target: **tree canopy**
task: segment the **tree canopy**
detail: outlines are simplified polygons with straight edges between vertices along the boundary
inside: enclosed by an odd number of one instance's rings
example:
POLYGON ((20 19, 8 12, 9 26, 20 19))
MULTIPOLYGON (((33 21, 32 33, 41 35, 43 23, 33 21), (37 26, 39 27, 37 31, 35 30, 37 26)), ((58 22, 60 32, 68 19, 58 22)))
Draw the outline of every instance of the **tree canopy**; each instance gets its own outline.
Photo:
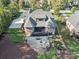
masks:
POLYGON ((6 5, 7 7, 10 2, 10 0, 6 1, 8 0, 0 0, 0 5, 4 6, 5 7, 6 5))
POLYGON ((53 9, 55 14, 59 14, 59 10, 63 8, 65 3, 65 0, 51 0, 52 9, 53 9))
POLYGON ((19 9, 18 10, 18 5, 15 3, 9 0, 8 1, 6 0, 0 0, 0 34, 6 31, 7 28, 8 30, 8 27, 10 24, 12 20, 15 16, 17 16, 19 9))
POLYGON ((41 1, 39 0, 29 0, 30 8, 31 6, 32 10, 39 9, 40 8, 44 10, 47 10, 48 8, 48 1, 46 0, 41 1))

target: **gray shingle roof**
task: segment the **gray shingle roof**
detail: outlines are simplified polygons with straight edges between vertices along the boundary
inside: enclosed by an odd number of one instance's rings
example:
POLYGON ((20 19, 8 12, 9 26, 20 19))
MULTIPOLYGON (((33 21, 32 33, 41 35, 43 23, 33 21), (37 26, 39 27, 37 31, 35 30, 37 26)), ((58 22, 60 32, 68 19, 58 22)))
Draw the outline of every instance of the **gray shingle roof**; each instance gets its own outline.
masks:
POLYGON ((9 28, 21 28, 21 27, 23 23, 23 19, 17 18, 19 19, 15 19, 12 23, 9 28))
POLYGON ((77 32, 79 32, 79 11, 77 11, 70 17, 69 17, 68 21, 72 24, 77 32))
POLYGON ((23 21, 27 19, 29 14, 29 10, 24 11, 22 14, 21 14, 19 18, 13 20, 11 26, 10 24, 9 28, 21 28, 23 23, 25 22, 23 21))
POLYGON ((37 18, 46 18, 46 16, 53 18, 54 18, 52 14, 50 13, 52 12, 46 11, 41 10, 43 9, 38 9, 36 10, 31 13, 31 17, 34 18, 32 17, 37 18))
POLYGON ((40 18, 46 19, 46 17, 54 18, 52 14, 50 13, 52 12, 46 11, 41 10, 43 9, 38 9, 36 10, 31 13, 26 21, 26 25, 25 23, 24 27, 34 27, 32 25, 36 22, 36 23, 37 25, 35 26, 40 27, 44 26, 43 27, 45 26, 45 21, 43 21, 37 22, 36 21, 37 19, 37 18, 41 19, 40 18), (31 16, 32 19, 30 19, 31 16), (31 22, 32 22, 32 23, 31 24, 31 22))
POLYGON ((35 27, 36 25, 36 23, 31 17, 25 21, 27 21, 27 23, 25 23, 24 27, 35 27))

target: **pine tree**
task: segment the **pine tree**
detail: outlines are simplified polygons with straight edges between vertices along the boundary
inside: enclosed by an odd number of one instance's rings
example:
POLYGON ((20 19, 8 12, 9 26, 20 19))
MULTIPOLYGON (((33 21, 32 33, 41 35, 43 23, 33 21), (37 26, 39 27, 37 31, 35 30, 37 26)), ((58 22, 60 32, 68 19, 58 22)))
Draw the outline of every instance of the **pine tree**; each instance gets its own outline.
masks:
POLYGON ((52 4, 52 9, 54 10, 54 14, 58 15, 60 10, 61 9, 62 9, 65 3, 64 1, 66 0, 51 0, 52 4))
POLYGON ((37 0, 29 0, 30 8, 31 6, 32 10, 38 9, 37 8, 37 0))
POLYGON ((19 3, 19 7, 21 10, 24 6, 24 0, 19 0, 19 1, 18 5, 19 3))

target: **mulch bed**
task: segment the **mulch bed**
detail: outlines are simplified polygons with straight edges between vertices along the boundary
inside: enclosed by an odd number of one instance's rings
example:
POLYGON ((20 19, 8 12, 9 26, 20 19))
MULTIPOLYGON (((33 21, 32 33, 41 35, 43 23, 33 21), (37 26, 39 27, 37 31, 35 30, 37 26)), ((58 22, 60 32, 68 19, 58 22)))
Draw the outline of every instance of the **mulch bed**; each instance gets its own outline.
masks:
POLYGON ((8 36, 6 35, 2 37, 0 37, 0 59, 37 59, 37 53, 27 44, 15 44, 10 41, 9 40, 8 36))

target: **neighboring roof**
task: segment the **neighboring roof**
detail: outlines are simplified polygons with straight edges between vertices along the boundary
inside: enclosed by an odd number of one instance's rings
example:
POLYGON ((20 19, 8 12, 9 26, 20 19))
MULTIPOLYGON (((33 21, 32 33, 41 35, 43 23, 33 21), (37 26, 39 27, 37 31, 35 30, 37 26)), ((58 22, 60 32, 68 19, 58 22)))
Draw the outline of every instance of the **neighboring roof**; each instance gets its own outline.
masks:
MULTIPOLYGON (((62 14, 63 12, 63 14, 72 13, 71 10, 61 10, 58 12, 62 14)), ((51 13, 54 13, 54 10, 50 10, 51 13)))
POLYGON ((72 16, 68 18, 68 20, 74 27, 77 32, 79 32, 79 11, 76 11, 72 16))
POLYGON ((40 18, 46 19, 47 17, 52 18, 54 18, 51 12, 47 11, 43 11, 42 9, 38 9, 34 11, 28 16, 28 18, 25 23, 24 27, 33 27, 35 26, 31 26, 36 23, 36 27, 44 27, 45 25, 45 21, 36 22, 36 20, 37 18, 42 19, 40 18), (30 20, 30 18, 31 18, 31 19, 30 20))
POLYGON ((17 18, 19 19, 15 19, 12 23, 9 28, 21 28, 21 27, 23 23, 23 19, 17 18))
POLYGON ((24 20, 27 20, 29 14, 29 10, 27 10, 25 11, 21 14, 19 18, 13 20, 11 26, 10 24, 9 28, 21 28, 23 23, 24 23, 24 20))

